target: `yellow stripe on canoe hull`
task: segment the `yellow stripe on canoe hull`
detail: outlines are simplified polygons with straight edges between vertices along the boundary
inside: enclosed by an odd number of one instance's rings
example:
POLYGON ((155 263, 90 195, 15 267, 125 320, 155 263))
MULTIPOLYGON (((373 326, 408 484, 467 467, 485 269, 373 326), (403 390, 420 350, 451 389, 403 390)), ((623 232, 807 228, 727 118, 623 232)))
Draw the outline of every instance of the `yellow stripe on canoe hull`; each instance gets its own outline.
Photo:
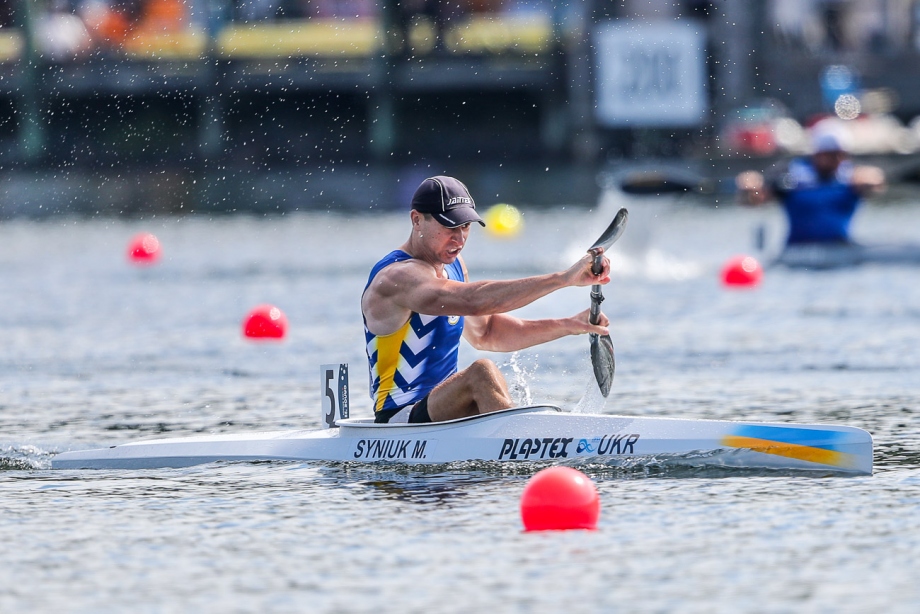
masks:
POLYGON ((722 445, 734 448, 742 448, 768 454, 836 467, 852 469, 857 467, 856 458, 853 454, 820 448, 789 443, 746 437, 729 435, 722 438, 722 445))

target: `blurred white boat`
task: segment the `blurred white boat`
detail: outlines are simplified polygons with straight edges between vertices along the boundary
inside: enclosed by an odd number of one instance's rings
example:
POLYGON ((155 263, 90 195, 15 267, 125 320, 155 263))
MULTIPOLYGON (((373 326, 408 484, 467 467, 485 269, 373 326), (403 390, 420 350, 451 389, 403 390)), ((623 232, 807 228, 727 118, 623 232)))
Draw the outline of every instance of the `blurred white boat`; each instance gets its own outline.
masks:
POLYGON ((773 262, 790 268, 813 269, 828 269, 850 267, 871 263, 875 264, 914 265, 920 264, 920 244, 866 245, 851 243, 806 243, 787 245, 773 262))

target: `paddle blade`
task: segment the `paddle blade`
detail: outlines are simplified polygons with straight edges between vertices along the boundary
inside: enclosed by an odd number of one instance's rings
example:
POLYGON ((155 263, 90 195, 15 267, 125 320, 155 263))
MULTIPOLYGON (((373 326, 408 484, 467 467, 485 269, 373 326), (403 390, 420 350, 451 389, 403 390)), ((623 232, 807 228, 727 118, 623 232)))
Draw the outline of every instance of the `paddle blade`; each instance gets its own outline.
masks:
POLYGON ((625 229, 628 218, 628 212, 626 208, 620 208, 611 223, 594 244, 587 251, 591 251, 599 247, 603 247, 605 251, 618 239, 625 229))
POLYGON ((614 350, 611 338, 607 335, 602 336, 591 334, 591 340, 590 349, 592 365, 594 370, 595 377, 602 395, 606 398, 609 394, 613 382, 615 367, 615 363, 614 350))

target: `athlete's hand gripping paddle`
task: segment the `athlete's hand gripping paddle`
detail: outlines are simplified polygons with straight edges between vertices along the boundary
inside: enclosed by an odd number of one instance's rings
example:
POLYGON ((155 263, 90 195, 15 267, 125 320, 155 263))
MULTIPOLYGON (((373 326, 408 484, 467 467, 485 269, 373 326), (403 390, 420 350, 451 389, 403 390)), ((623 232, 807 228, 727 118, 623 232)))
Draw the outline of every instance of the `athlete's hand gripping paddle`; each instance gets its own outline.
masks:
MULTIPOLYGON (((590 333, 590 349, 592 364, 596 380, 603 396, 608 397, 614 376, 615 365, 614 350, 610 336, 590 333)), ((628 218, 628 211, 621 207, 608 227, 588 251, 596 255, 591 269, 595 275, 600 274, 602 270, 603 253, 598 252, 597 248, 603 248, 606 252, 620 236, 625 229, 628 218)), ((589 319, 590 323, 597 324, 600 317, 600 305, 604 298, 600 284, 592 285, 589 319)))

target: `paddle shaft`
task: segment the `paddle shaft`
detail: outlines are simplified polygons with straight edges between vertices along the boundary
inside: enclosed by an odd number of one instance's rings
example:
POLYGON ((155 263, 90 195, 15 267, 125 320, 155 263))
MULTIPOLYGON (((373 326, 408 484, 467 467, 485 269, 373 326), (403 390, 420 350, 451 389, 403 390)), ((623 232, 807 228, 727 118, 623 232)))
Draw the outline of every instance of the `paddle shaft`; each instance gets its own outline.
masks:
MULTIPOLYGON (((591 304, 589 316, 589 322, 592 324, 598 324, 600 317, 600 305, 604 298, 601 287, 598 283, 592 286, 591 297, 591 304)), ((596 253, 594 259, 592 266, 592 272, 596 275, 600 274, 603 269, 602 261, 603 257, 603 253, 596 253)))
MULTIPOLYGON (((601 335, 592 332, 589 336, 592 367, 601 395, 606 398, 609 394, 614 375, 615 367, 614 347, 608 334, 601 335)), ((620 209, 608 228, 589 251, 593 253, 592 272, 596 275, 600 275, 603 270, 603 252, 609 248, 623 232, 628 216, 626 209, 620 209)), ((596 325, 600 320, 600 305, 604 298, 600 284, 593 284, 591 294, 591 306, 589 312, 589 323, 596 325)))

